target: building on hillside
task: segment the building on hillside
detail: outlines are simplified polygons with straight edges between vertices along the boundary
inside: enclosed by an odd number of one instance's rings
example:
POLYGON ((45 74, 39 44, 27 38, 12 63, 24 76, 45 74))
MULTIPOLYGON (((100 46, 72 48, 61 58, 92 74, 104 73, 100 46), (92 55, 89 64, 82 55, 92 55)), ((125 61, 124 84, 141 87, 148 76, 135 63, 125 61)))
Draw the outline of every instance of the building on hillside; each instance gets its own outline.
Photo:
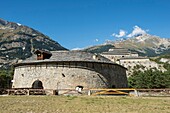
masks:
POLYGON ((111 50, 110 48, 108 52, 105 52, 101 53, 101 55, 111 60, 111 61, 115 62, 119 61, 120 58, 129 57, 138 57, 138 53, 129 51, 128 49, 120 48, 112 48, 111 50))
POLYGON ((138 66, 139 67, 143 69, 141 69, 142 71, 145 70, 153 68, 157 68, 156 69, 164 71, 166 69, 163 69, 163 67, 155 62, 151 61, 150 60, 148 57, 142 57, 137 54, 139 53, 129 51, 128 49, 118 48, 113 48, 115 49, 110 49, 108 50, 110 51, 101 53, 101 55, 109 59, 114 62, 123 66, 127 68, 127 76, 130 76, 133 72, 134 67, 138 66))
POLYGON ((38 51, 35 51, 36 57, 35 55, 31 58, 22 62, 15 64, 15 68, 12 87, 15 88, 36 88, 51 89, 55 90, 66 89, 79 89, 104 88, 126 88, 127 86, 126 68, 122 66, 112 62, 108 59, 102 56, 94 54, 84 52, 76 51, 54 51, 48 52, 40 50, 36 50, 38 51))
POLYGON ((155 62, 149 60, 149 58, 145 57, 130 57, 126 58, 120 58, 119 60, 119 64, 127 68, 128 72, 127 70, 127 76, 133 75, 132 74, 134 70, 132 70, 136 68, 135 67, 142 71, 153 68, 159 69, 160 68, 159 64, 158 64, 155 62))
POLYGON ((169 63, 170 65, 170 58, 162 58, 161 57, 160 62, 166 63, 169 63))
POLYGON ((119 64, 126 67, 130 65, 134 64, 138 65, 136 64, 140 65, 144 64, 148 64, 148 66, 147 67, 151 66, 150 67, 152 66, 150 64, 149 66, 150 62, 149 58, 145 57, 123 57, 125 58, 121 58, 117 61, 118 63, 119 64))

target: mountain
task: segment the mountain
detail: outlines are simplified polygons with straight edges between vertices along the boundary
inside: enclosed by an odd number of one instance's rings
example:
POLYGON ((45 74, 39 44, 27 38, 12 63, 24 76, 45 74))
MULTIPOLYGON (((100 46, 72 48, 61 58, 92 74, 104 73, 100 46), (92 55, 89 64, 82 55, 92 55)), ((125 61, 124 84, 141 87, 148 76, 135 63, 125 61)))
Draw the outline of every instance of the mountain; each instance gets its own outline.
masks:
POLYGON ((167 53, 170 53, 170 39, 163 38, 157 37, 159 36, 154 36, 147 34, 142 34, 144 35, 135 36, 137 37, 130 38, 126 40, 122 41, 113 42, 113 45, 118 48, 120 47, 123 48, 127 48, 133 51, 135 51, 139 53, 140 55, 147 56, 156 56, 167 53))
POLYGON ((114 45, 110 44, 105 44, 101 45, 98 45, 90 47, 83 49, 83 51, 94 53, 98 53, 107 52, 110 48, 114 48, 114 45))
MULTIPOLYGON (((130 50, 133 51, 137 52, 139 55, 144 56, 152 57, 153 56, 157 56, 165 54, 170 54, 170 39, 163 38, 157 37, 159 36, 154 36, 147 34, 143 34, 141 35, 137 35, 134 37, 127 39, 125 39, 117 41, 112 41, 106 42, 108 43, 104 45, 106 46, 111 44, 116 48, 125 48, 130 50)), ((87 50, 90 52, 92 51, 93 53, 93 49, 91 48, 96 48, 96 46, 90 48, 84 49, 87 50)), ((100 50, 100 46, 97 47, 99 47, 98 50, 99 48, 98 52, 100 50)))
POLYGON ((26 26, 22 25, 18 23, 11 22, 5 21, 7 20, 0 19, 0 63, 8 62, 12 62, 21 59, 25 59, 30 57, 31 56, 32 56, 34 50, 37 49, 42 49, 51 51, 58 50, 67 50, 67 49, 63 47, 57 42, 51 39, 47 36, 43 34, 38 31, 26 26))

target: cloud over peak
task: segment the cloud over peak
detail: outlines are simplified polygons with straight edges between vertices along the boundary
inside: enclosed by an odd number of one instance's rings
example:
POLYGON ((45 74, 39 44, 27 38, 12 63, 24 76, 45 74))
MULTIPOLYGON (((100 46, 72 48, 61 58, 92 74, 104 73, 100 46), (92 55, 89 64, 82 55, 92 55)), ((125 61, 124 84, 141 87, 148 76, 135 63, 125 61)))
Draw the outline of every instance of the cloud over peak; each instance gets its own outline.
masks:
POLYGON ((138 26, 137 25, 133 27, 133 31, 129 34, 126 36, 130 38, 130 37, 134 37, 135 36, 147 34, 147 31, 149 30, 144 30, 138 26))
POLYGON ((126 35, 126 31, 121 29, 120 28, 119 34, 114 33, 111 35, 117 38, 120 38, 125 36, 126 35))
POLYGON ((150 30, 144 30, 138 26, 136 24, 133 28, 132 32, 128 34, 127 33, 125 30, 120 29, 119 33, 118 34, 114 33, 110 36, 112 36, 118 38, 125 37, 129 38, 138 36, 142 35, 147 34, 147 32, 150 30))

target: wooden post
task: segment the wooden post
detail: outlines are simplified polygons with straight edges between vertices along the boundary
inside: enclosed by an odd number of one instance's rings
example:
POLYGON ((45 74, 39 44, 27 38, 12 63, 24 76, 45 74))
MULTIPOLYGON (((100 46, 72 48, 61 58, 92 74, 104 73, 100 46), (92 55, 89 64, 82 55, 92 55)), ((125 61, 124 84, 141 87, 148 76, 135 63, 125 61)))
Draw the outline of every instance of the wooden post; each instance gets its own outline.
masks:
POLYGON ((88 93, 89 97, 91 95, 91 91, 89 89, 88 93))
POLYGON ((7 89, 8 95, 10 95, 10 93, 9 89, 7 89))
POLYGON ((134 90, 135 96, 137 96, 138 98, 139 95, 137 90, 136 89, 134 90))
POLYGON ((30 95, 30 90, 28 88, 27 93, 27 95, 30 95))

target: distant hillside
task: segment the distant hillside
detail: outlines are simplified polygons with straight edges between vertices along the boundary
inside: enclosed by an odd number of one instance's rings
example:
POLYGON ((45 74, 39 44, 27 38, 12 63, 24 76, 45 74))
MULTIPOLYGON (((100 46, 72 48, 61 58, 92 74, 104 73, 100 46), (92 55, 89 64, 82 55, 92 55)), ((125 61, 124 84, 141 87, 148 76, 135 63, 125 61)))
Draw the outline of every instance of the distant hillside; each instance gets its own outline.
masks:
POLYGON ((108 41, 110 42, 104 45, 100 45, 84 49, 87 51, 91 52, 95 52, 100 53, 108 50, 111 44, 113 46, 111 47, 120 48, 125 48, 138 53, 139 55, 144 56, 148 56, 150 57, 162 55, 170 53, 170 39, 161 38, 157 36, 154 36, 147 34, 143 35, 139 35, 135 37, 123 40, 117 41, 108 41), (102 50, 104 49, 102 48, 108 48, 106 49, 102 50))
POLYGON ((38 31, 31 28, 17 23, 11 22, 9 22, 5 20, 0 19, 0 63, 8 62, 10 61, 14 61, 18 59, 25 59, 31 56, 32 56, 32 54, 35 49, 39 49, 50 50, 50 51, 55 50, 66 50, 66 48, 62 47, 59 43, 51 39, 47 36, 43 34, 38 31))
POLYGON ((112 44, 116 47, 127 48, 133 51, 135 51, 139 53, 140 55, 145 56, 156 56, 168 53, 170 53, 170 39, 161 38, 157 36, 154 36, 147 34, 143 35, 141 35, 131 38, 130 38, 126 40, 114 42, 112 44))
POLYGON ((94 53, 98 53, 107 52, 110 48, 114 48, 114 45, 110 44, 107 44, 103 45, 99 45, 90 47, 83 50, 84 51, 94 53))

